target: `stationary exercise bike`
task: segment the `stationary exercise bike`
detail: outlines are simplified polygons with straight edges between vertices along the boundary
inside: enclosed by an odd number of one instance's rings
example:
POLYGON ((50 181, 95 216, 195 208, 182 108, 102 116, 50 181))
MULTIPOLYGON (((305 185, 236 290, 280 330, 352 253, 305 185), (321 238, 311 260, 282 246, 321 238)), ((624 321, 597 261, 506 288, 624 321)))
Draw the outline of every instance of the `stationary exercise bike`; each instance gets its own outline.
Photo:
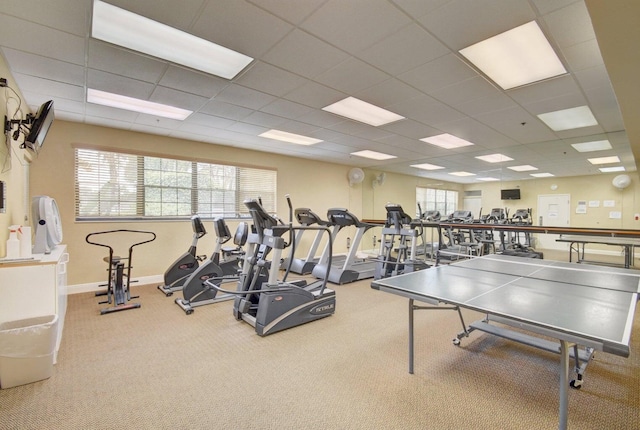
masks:
POLYGON ((238 281, 244 256, 243 247, 247 241, 248 231, 248 225, 244 222, 239 223, 233 238, 234 248, 225 248, 221 246, 232 238, 223 218, 216 218, 213 223, 217 234, 216 247, 210 259, 201 265, 187 278, 182 289, 183 298, 176 298, 175 303, 189 315, 193 313, 195 307, 216 303, 234 298, 232 294, 219 294, 218 290, 210 286, 205 281, 213 282, 218 285, 227 282, 238 281))
POLYGON ((237 276, 240 272, 242 268, 242 263, 245 253, 243 248, 246 242, 248 233, 248 227, 246 223, 242 222, 237 226, 236 234, 232 237, 229 229, 224 218, 218 217, 213 220, 214 228, 217 237, 216 244, 211 260, 220 267, 224 276, 237 276), (234 247, 228 247, 222 246, 233 238, 234 247))
POLYGON ((176 291, 182 290, 185 282, 189 277, 199 266, 200 262, 206 260, 206 255, 196 255, 197 243, 200 238, 207 234, 207 232, 201 220, 199 215, 193 215, 191 218, 193 233, 192 243, 187 251, 183 254, 174 262, 170 266, 164 273, 164 284, 156 287, 168 297, 176 291))
POLYGON ((130 300, 138 298, 140 296, 131 296, 130 290, 131 276, 133 248, 135 247, 155 240, 156 236, 154 232, 122 229, 120 230, 115 230, 92 233, 88 234, 85 239, 87 243, 98 246, 109 248, 109 256, 104 258, 104 261, 108 263, 108 281, 106 285, 107 289, 105 294, 107 299, 98 303, 114 305, 100 310, 101 315, 114 312, 130 309, 138 308, 142 305, 139 303, 129 303, 130 300), (119 256, 115 256, 113 247, 108 244, 90 240, 91 237, 100 235, 104 238, 110 234, 111 240, 105 239, 113 243, 122 243, 124 240, 121 233, 126 233, 125 236, 134 237, 139 236, 142 240, 138 241, 130 245, 128 249, 128 256, 125 258, 119 256))

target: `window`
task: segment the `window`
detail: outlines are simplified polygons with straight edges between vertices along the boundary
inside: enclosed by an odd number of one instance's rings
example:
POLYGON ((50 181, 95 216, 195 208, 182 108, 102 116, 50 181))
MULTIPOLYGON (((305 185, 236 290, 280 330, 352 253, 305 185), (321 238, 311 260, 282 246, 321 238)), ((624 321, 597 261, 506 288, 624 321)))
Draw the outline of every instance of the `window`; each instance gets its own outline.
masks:
POLYGON ((265 209, 271 213, 275 213, 277 174, 275 170, 251 168, 191 161, 76 148, 75 153, 75 198, 76 220, 113 219, 171 219, 188 217, 196 213, 205 218, 217 217, 234 218, 250 216, 242 201, 251 198, 260 198, 265 209))
POLYGON ((457 210, 458 192, 454 191, 439 189, 416 187, 416 201, 421 207, 423 212, 430 210, 435 210, 439 211, 442 217, 445 218, 456 210, 457 210))

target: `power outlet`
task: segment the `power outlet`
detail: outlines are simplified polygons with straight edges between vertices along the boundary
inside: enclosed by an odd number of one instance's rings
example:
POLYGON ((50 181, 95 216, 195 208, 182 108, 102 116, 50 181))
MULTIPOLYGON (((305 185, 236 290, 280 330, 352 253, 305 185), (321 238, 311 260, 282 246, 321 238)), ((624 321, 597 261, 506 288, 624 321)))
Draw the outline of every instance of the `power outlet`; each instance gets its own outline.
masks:
POLYGON ((0 78, 0 87, 6 87, 8 86, 7 81, 5 78, 0 78))

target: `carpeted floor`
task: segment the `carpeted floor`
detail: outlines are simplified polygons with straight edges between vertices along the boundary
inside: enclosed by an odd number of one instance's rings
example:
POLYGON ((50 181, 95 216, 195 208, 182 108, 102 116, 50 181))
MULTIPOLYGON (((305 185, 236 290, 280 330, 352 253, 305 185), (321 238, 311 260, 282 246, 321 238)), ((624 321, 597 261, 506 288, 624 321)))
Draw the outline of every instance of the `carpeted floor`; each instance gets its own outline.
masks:
MULTIPOLYGON (((334 287, 337 295, 336 315, 262 338, 248 324, 234 320, 231 301, 199 308, 189 317, 168 298, 151 285, 133 287, 142 308, 101 316, 96 297, 89 293, 70 296, 62 344, 51 379, 0 391, 0 429, 395 429, 556 429, 558 420, 558 356, 475 332, 457 348, 450 340, 461 328, 456 312, 418 312, 416 320, 417 347, 415 375, 407 372, 407 300, 370 289, 370 280, 334 287)), ((588 368, 582 390, 570 390, 569 421, 570 429, 640 429, 640 313, 636 314, 629 359, 598 352, 588 368)), ((465 311, 467 324, 479 316, 465 311)))

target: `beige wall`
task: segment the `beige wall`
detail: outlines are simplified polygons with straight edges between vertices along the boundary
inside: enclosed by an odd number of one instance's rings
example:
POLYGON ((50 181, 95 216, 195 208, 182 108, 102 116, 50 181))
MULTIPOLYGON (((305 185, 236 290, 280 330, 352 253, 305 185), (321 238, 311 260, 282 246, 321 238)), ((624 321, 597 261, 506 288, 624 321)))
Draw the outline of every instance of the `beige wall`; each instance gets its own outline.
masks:
MULTIPOLYGON (((295 207, 309 207, 322 216, 332 207, 345 207, 362 219, 383 219, 385 215, 384 205, 389 202, 401 204, 407 213, 413 215, 415 211, 415 186, 430 186, 434 180, 388 173, 384 185, 374 187, 372 181, 379 172, 374 169, 365 169, 366 178, 361 184, 349 186, 347 176, 350 166, 331 164, 221 146, 62 121, 54 121, 41 154, 29 165, 24 159, 24 152, 15 141, 11 143, 11 169, 0 173, 0 179, 7 183, 7 212, 0 215, 0 255, 4 255, 9 224, 30 225, 30 196, 48 195, 56 199, 61 213, 64 241, 68 246, 71 260, 68 280, 71 285, 105 281, 104 251, 85 242, 86 235, 92 232, 125 228, 154 231, 158 236, 157 241, 136 249, 134 273, 135 277, 161 274, 175 258, 187 249, 191 240, 191 228, 189 222, 87 223, 74 221, 74 144, 109 149, 126 148, 160 156, 193 157, 207 161, 273 168, 278 170, 278 213, 283 220, 288 218, 285 195, 289 194, 295 207)), ((543 179, 517 182, 466 185, 445 182, 437 187, 459 191, 461 209, 465 190, 481 190, 484 214, 494 207, 506 207, 499 197, 501 188, 521 188, 522 200, 507 204, 512 213, 517 208, 532 208, 535 223, 538 194, 570 193, 572 207, 571 226, 583 227, 638 229, 640 221, 634 221, 634 214, 640 213, 640 187, 637 172, 632 172, 632 185, 620 191, 610 184, 614 174, 584 177, 543 179), (612 220, 607 216, 611 208, 589 208, 587 215, 575 214, 575 205, 578 200, 612 200, 616 202, 613 210, 622 212, 622 220, 612 220), (551 183, 559 185, 555 191, 550 190, 551 183)), ((0 115, 12 114, 17 106, 9 90, 0 91, 0 115)), ((209 254, 214 247, 215 237, 211 224, 206 224, 210 233, 200 241, 198 252, 209 254)), ((6 78, 11 87, 20 92, 4 62, 0 58, 0 77, 6 78)), ((354 232, 349 230, 336 241, 337 253, 346 251, 346 236, 353 237, 354 232)), ((373 231, 363 242, 361 249, 370 249, 373 231)), ((0 161, 6 164, 6 151, 0 150, 0 161)), ((233 231, 237 224, 229 220, 229 227, 233 231)), ((23 101, 22 108, 24 117, 28 110, 23 101)), ((307 246, 310 238, 306 238, 301 248, 307 246)))
MULTIPOLYGON (((144 153, 182 157, 186 155, 213 162, 233 163, 278 169, 278 213, 283 220, 288 218, 285 195, 289 194, 295 207, 309 207, 322 216, 330 207, 346 207, 361 219, 384 219, 384 205, 389 202, 401 204, 407 213, 413 215, 415 211, 415 186, 429 186, 432 180, 391 173, 387 174, 384 184, 374 187, 372 183, 378 171, 366 169, 364 182, 350 187, 346 176, 350 167, 213 145, 56 120, 52 127, 43 150, 30 167, 30 195, 48 195, 56 199, 60 209, 64 234, 64 241, 68 246, 72 262, 69 267, 69 284, 79 284, 104 281, 104 250, 85 244, 85 236, 91 232, 124 228, 154 231, 159 236, 155 242, 136 249, 134 274, 139 277, 161 274, 176 257, 187 249, 191 239, 191 231, 189 222, 156 222, 116 223, 76 222, 74 218, 74 144, 104 148, 133 148, 144 153)), ((465 190, 482 190, 482 204, 486 212, 493 207, 506 207, 499 197, 501 188, 521 188, 522 200, 507 204, 511 213, 518 208, 532 208, 535 222, 538 194, 562 193, 571 195, 572 213, 578 200, 615 200, 616 206, 612 209, 623 213, 622 220, 609 220, 608 215, 610 208, 589 208, 587 215, 571 214, 571 226, 636 229, 640 223, 633 220, 633 214, 640 212, 637 175, 632 174, 633 184, 623 191, 611 186, 612 174, 593 177, 557 178, 507 183, 494 183, 463 186, 459 184, 449 183, 437 186, 460 191, 460 206, 465 190), (555 192, 550 189, 551 183, 559 185, 555 192)), ((199 253, 209 254, 214 247, 215 235, 210 224, 205 225, 211 232, 200 241, 199 253)), ((22 181, 19 177, 10 179, 16 185, 10 200, 12 206, 22 209, 21 195, 22 181)), ((336 243, 338 253, 346 251, 346 236, 353 238, 354 230, 341 234, 336 243)), ((380 236, 373 229, 363 240, 361 249, 372 249, 372 235, 380 236)), ((21 217, 22 210, 16 210, 4 216, 4 222, 21 217)), ((237 224, 229 220, 230 230, 234 230, 237 224)), ((308 238, 301 247, 308 246, 308 238)))
POLYGON ((617 229, 640 229, 640 221, 634 220, 634 215, 640 212, 640 185, 637 172, 628 173, 633 180, 630 186, 622 190, 615 188, 612 184, 612 180, 618 174, 604 174, 596 176, 559 178, 550 178, 513 182, 496 182, 484 184, 467 185, 465 190, 482 190, 482 199, 483 213, 487 213, 493 208, 508 208, 510 216, 518 209, 525 208, 531 208, 533 212, 533 223, 538 226, 537 201, 538 195, 569 194, 571 203, 570 212, 570 226, 575 227, 608 228, 617 229), (515 201, 500 201, 500 189, 521 188, 521 200, 515 201), (576 214, 576 206, 579 201, 597 201, 601 204, 599 208, 587 207, 587 214, 576 214), (622 219, 610 219, 608 213, 612 211, 622 212, 622 219), (603 207, 604 200, 615 200, 615 207, 603 207), (555 190, 550 189, 553 184, 558 185, 555 190))
MULTIPOLYGON (((25 194, 28 186, 28 163, 25 159, 26 151, 20 148, 19 142, 23 140, 23 136, 16 141, 5 135, 0 146, 0 180, 6 183, 6 213, 0 213, 0 256, 4 256, 6 252, 6 241, 9 235, 8 230, 9 225, 30 225, 30 221, 24 217, 30 218, 29 210, 28 199, 25 194)), ((7 79, 8 86, 15 91, 17 95, 8 88, 0 88, 0 116, 3 122, 3 130, 5 116, 14 119, 26 118, 26 114, 31 112, 26 104, 23 96, 2 58, 0 58, 0 77, 7 79), (21 104, 18 97, 22 100, 21 104)))
MULTIPOLYGON (((289 218, 285 195, 289 194, 294 207, 309 207, 322 216, 329 207, 346 207, 361 217, 362 200, 360 186, 349 187, 347 177, 349 166, 337 165, 215 145, 56 120, 52 126, 44 147, 38 159, 31 164, 31 195, 48 195, 55 199, 59 207, 64 235, 64 243, 68 246, 71 262, 69 266, 69 284, 78 284, 102 281, 105 275, 102 257, 106 255, 103 249, 84 243, 87 233, 116 229, 133 229, 154 231, 158 236, 155 242, 141 246, 134 251, 135 263, 134 276, 147 276, 161 274, 190 244, 192 235, 190 223, 184 222, 76 222, 74 210, 74 146, 78 145, 108 149, 135 149, 144 153, 162 156, 193 157, 206 161, 237 164, 278 169, 278 216, 285 221, 289 218)), ((210 254, 215 244, 215 236, 211 223, 204 223, 209 233, 199 241, 198 254, 210 254)), ((235 230, 237 223, 232 220, 228 222, 231 232, 235 230)))

